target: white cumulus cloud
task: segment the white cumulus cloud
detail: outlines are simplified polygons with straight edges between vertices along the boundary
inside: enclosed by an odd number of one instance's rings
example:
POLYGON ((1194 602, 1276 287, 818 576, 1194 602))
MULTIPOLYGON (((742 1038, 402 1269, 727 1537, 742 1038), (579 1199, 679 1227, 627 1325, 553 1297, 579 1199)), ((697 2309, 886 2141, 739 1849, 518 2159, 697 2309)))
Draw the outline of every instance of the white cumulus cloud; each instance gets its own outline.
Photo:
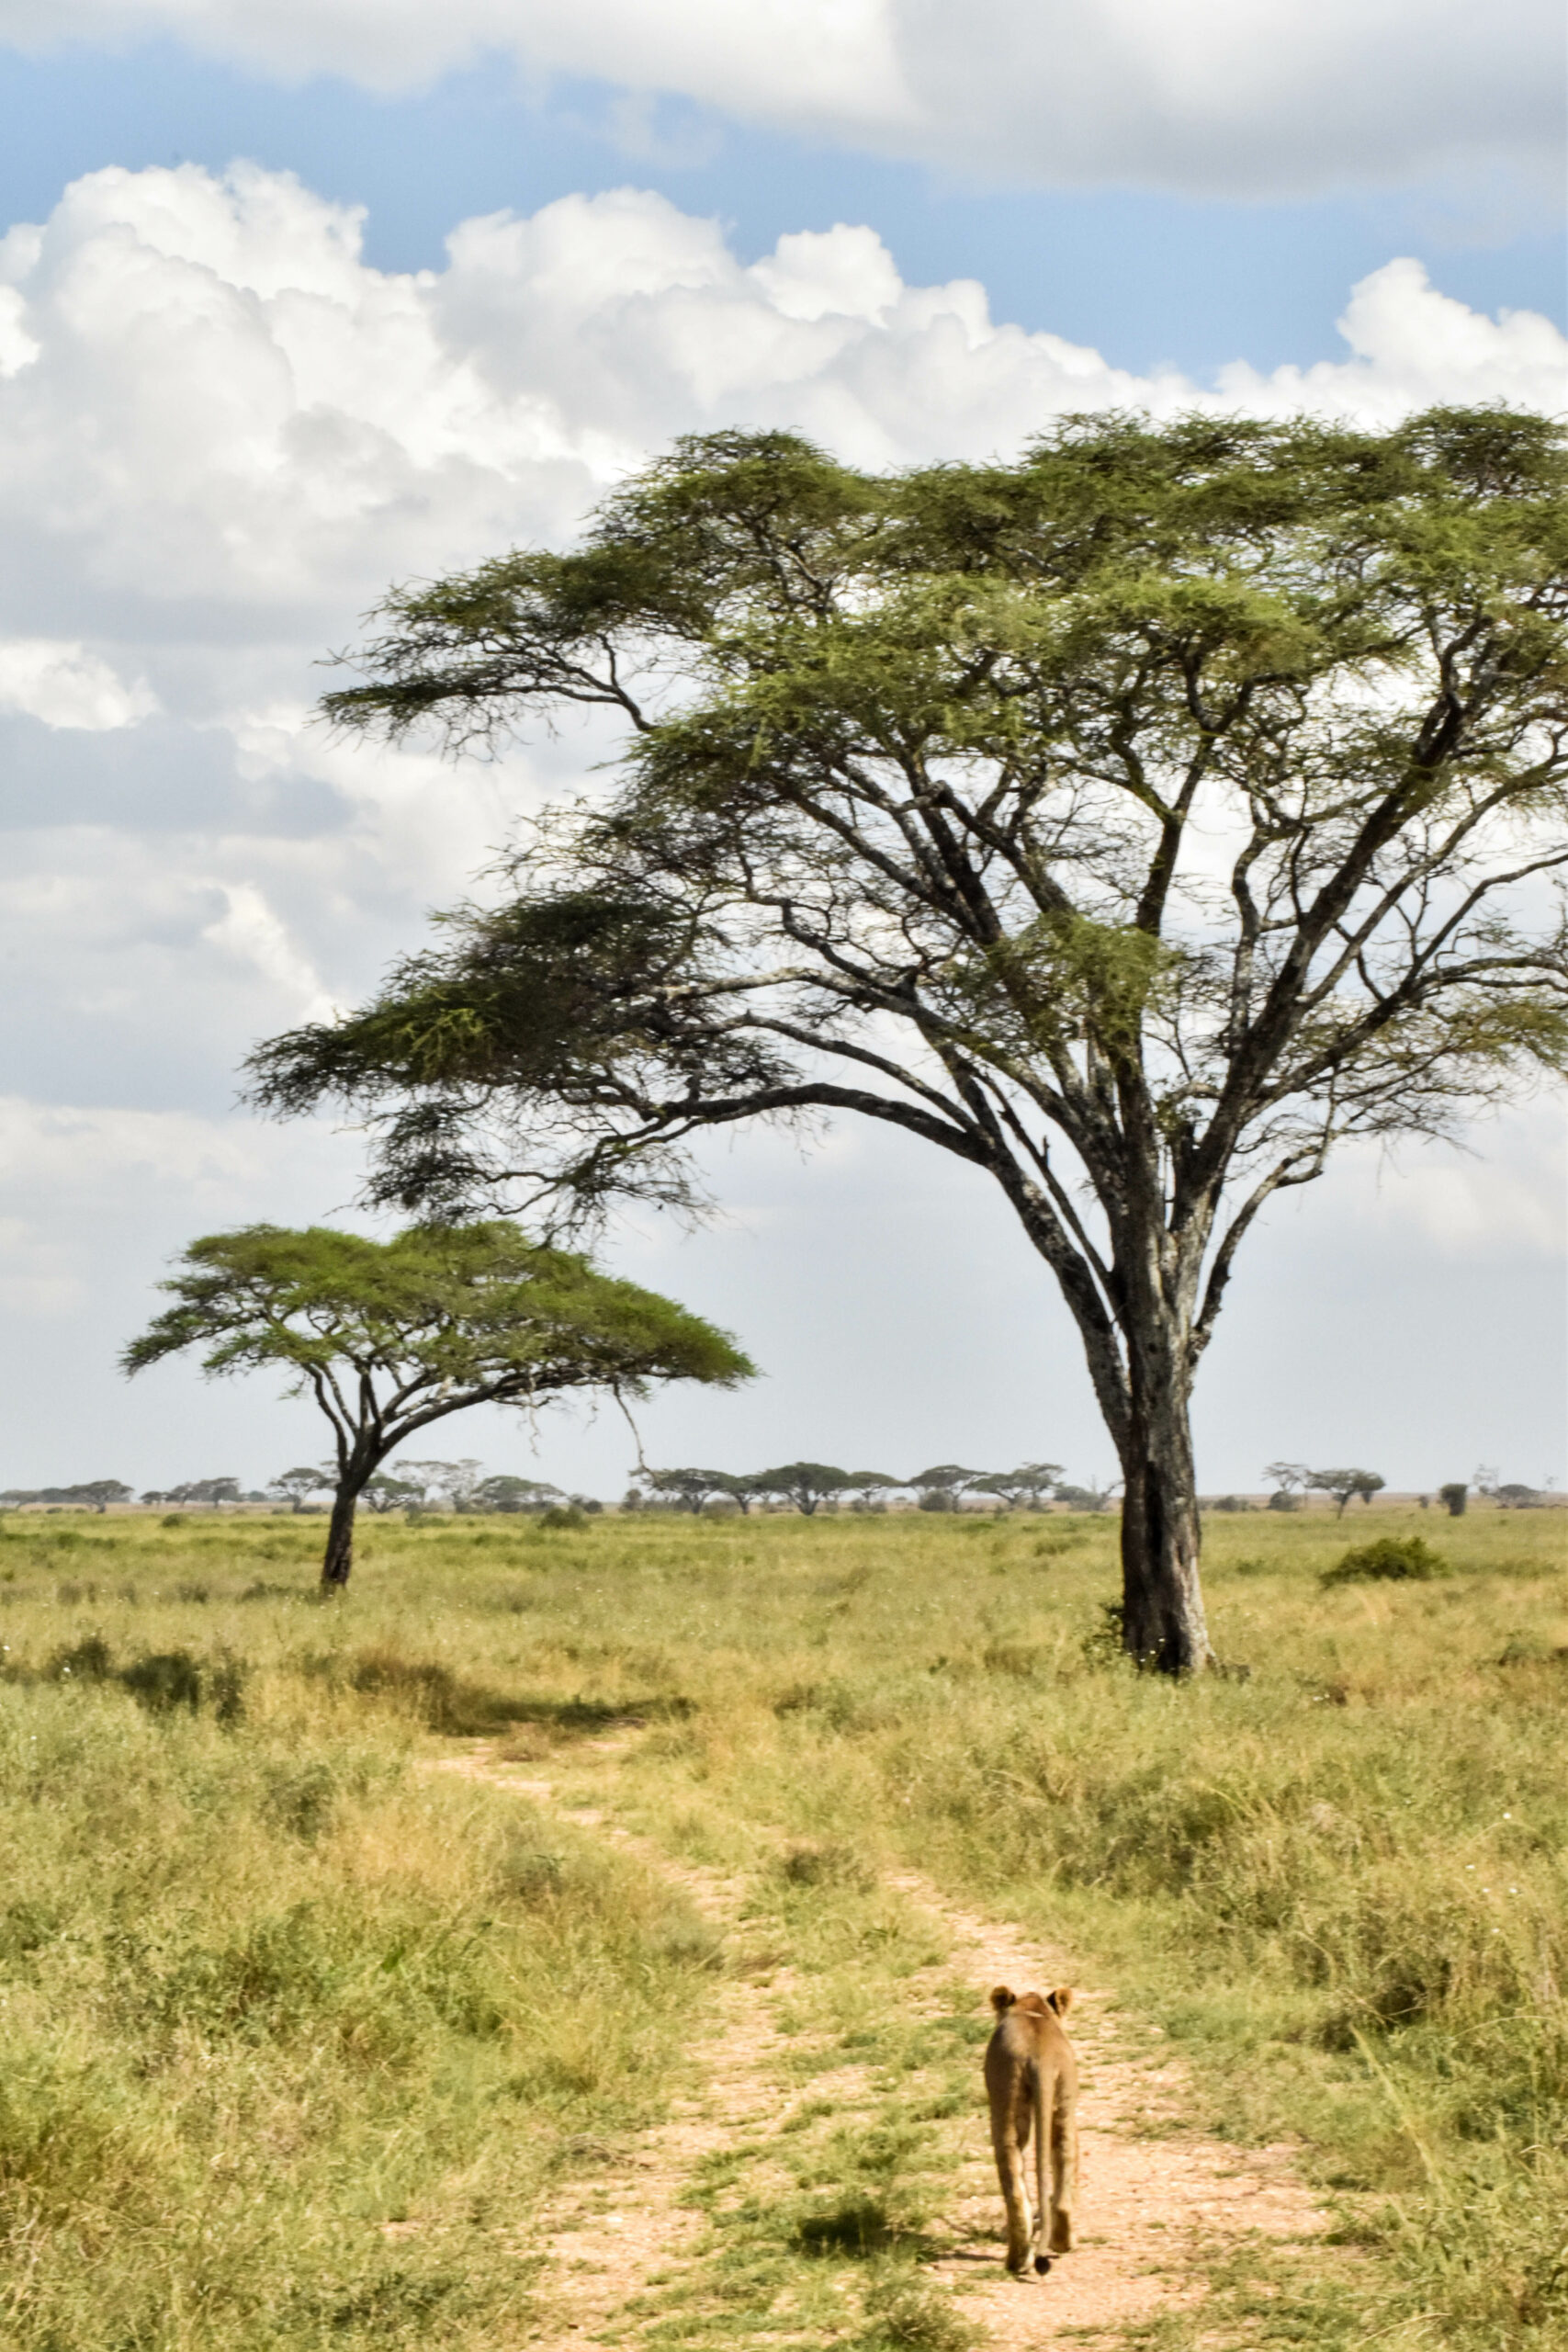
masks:
POLYGON ((742 264, 716 223, 631 189, 461 223, 440 271, 387 274, 363 260, 359 217, 283 175, 239 165, 224 179, 194 168, 96 172, 67 189, 49 219, 0 239, 0 279, 19 364, 0 383, 0 525, 17 558, 0 582, 0 808, 14 838, 6 892, 39 971, 60 963, 51 1016, 27 1003, 25 1036, 99 1004, 164 1053, 166 1005, 183 970, 202 1011, 184 1035, 214 1051, 229 1022, 280 1024, 357 989, 431 900, 457 892, 524 797, 561 788, 603 746, 538 744, 501 774, 333 742, 310 722, 324 650, 353 639, 360 615, 390 581, 471 562, 520 539, 566 536, 600 491, 684 430, 788 424, 868 465, 1009 453, 1057 413, 1104 406, 1297 408, 1383 419, 1444 397, 1557 405, 1568 373, 1568 344, 1541 318, 1480 316, 1430 287, 1415 263, 1393 261, 1350 295, 1342 360, 1264 376, 1239 360, 1213 385, 1116 369, 1093 349, 996 321, 978 282, 908 286, 870 227, 785 235, 760 262, 742 264))
POLYGON ((78 642, 35 639, 18 639, 0 642, 0 711, 14 711, 36 718, 51 728, 106 731, 131 725, 158 709, 156 696, 141 682, 127 684, 108 663, 78 642))
MULTIPOLYGON (((280 174, 182 169, 96 172, 67 189, 49 218, 0 239, 0 1082, 15 1099, 0 1125, 6 1192, 0 1268, 11 1295, 88 1344, 93 1290, 76 1226, 112 1211, 114 1279, 124 1300, 197 1220, 333 1214, 351 1192, 355 1146, 257 1131, 230 1114, 237 1068, 254 1039, 364 994, 391 955, 418 944, 428 908, 459 897, 521 805, 576 786, 608 747, 604 733, 537 741, 491 768, 333 740, 310 721, 327 649, 354 641, 361 615, 390 582, 470 563, 518 541, 568 537, 599 492, 685 430, 790 425, 870 466, 1010 453, 1058 413, 1100 407, 1313 409, 1382 421, 1439 399, 1562 405, 1568 344, 1544 319, 1476 314, 1395 260, 1350 292, 1339 361, 1264 374, 1238 360, 1213 383, 1118 370, 1095 350, 995 320, 978 282, 911 287, 867 226, 791 235, 748 266, 715 224, 634 189, 461 223, 439 271, 387 274, 365 263, 358 217, 280 174), (188 1172, 164 1174, 157 1154, 190 1154, 188 1172), (81 1185, 53 1182, 75 1156, 81 1185)), ((1431 1210, 1458 1232, 1465 1215, 1438 1183, 1431 1210)), ((6 1408, 35 1409, 31 1374, 6 1408)))
POLYGON ((1119 182, 1212 193, 1293 194, 1502 166, 1544 177, 1562 145, 1561 21, 1551 0, 449 0, 438 9, 416 0, 0 0, 0 39, 34 51, 74 41, 122 45, 160 36, 288 81, 329 73, 384 92, 415 87, 489 54, 512 59, 529 75, 593 77, 632 93, 671 93, 729 115, 970 171, 1059 184, 1119 182))
POLYGON ((232 646, 301 634, 355 609, 388 578, 470 559, 520 535, 565 530, 598 488, 679 431, 740 423, 795 424, 863 463, 1005 451, 1056 412, 1116 403, 1169 409, 1212 401, 1272 410, 1303 404, 1379 418, 1441 396, 1559 404, 1568 345, 1544 319, 1482 317, 1434 291, 1413 262, 1394 262, 1356 288, 1343 324, 1351 349, 1344 361, 1261 377, 1239 364, 1207 390, 1176 375, 1142 379, 1060 337, 995 322, 978 282, 906 286, 874 231, 860 225, 781 238, 773 254, 746 267, 715 224, 637 190, 562 198, 526 219, 492 215, 457 227, 441 272, 381 273, 362 259, 359 217, 281 175, 239 165, 223 180, 189 167, 95 173, 68 188, 50 220, 0 240, 0 278, 26 357, 0 385, 0 507, 14 539, 37 554, 14 596, 13 628, 43 600, 109 634, 191 639, 222 638, 232 646))

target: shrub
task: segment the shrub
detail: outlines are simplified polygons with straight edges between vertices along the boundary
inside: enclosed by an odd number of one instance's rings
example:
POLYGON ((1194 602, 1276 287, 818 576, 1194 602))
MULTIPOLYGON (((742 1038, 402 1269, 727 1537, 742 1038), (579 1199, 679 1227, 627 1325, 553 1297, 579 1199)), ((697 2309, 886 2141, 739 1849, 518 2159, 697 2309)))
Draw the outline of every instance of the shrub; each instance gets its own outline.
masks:
POLYGON ((1322 1572, 1320 1582, 1326 1587, 1360 1580, 1427 1580, 1450 1572, 1449 1564, 1417 1534, 1406 1538, 1382 1537, 1372 1543, 1348 1550, 1337 1565, 1322 1572))
POLYGON ((910 2347, 910 2352, 969 2352, 976 2338, 948 2299, 927 2289, 918 2278, 894 2273, 877 2283, 866 2298, 866 2313, 873 2323, 871 2333, 863 2339, 868 2352, 885 2346, 910 2347))
POLYGON ((1465 1514, 1468 1487, 1462 1481, 1442 1485, 1438 1491, 1439 1499, 1453 1517, 1465 1514))

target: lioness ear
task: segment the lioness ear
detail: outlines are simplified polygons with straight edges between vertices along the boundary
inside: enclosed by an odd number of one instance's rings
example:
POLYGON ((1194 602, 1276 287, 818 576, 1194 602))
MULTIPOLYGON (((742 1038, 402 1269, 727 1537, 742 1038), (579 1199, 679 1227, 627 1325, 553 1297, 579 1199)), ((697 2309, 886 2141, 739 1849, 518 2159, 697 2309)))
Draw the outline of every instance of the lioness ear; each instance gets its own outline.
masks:
POLYGON ((990 1995, 990 2002, 993 2008, 999 2017, 1015 2005, 1016 1997, 1008 1986, 1002 1985, 995 1988, 990 1995))
POLYGON ((1071 2005, 1073 1997, 1072 1987, 1063 1986, 1053 1990, 1047 1996, 1050 2007, 1060 2016, 1065 2016, 1071 2005))

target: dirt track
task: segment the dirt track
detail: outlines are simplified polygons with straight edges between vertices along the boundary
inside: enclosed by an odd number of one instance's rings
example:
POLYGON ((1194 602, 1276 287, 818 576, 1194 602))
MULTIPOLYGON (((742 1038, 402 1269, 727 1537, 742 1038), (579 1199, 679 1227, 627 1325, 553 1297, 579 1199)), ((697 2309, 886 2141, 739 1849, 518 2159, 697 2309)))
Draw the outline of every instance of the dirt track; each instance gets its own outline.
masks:
MULTIPOLYGON (((1068 1957, 948 1901, 927 1879, 901 1871, 884 1883, 927 1915, 946 1957, 904 1980, 902 1990, 916 2013, 952 2015, 954 1977, 970 1984, 976 2014, 996 1982, 1021 1989, 1076 1984, 1070 2027, 1082 2068, 1082 2153, 1078 2245, 1043 2281, 1009 2279, 1002 2266, 1001 2211, 977 2075, 974 2112, 960 2127, 958 2162, 925 2279, 952 2289, 965 2323, 999 2352, 1070 2341, 1089 2352, 1111 2351, 1128 2327, 1201 2301, 1205 2288, 1198 2251, 1244 2253, 1248 2241, 1303 2242, 1323 2233, 1327 2221, 1281 2147, 1242 2151, 1182 2127, 1186 2084, 1179 2064, 1135 2058, 1121 2045, 1108 1998, 1080 1982, 1068 1957)), ((694 2087, 662 2124, 617 2152, 613 2171, 570 2184, 542 2214, 532 2243, 545 2254, 537 2352, 599 2352, 637 2343, 660 2305, 700 2267, 708 2223, 689 2195, 695 2168, 760 2126, 777 2127, 805 2093, 792 2083, 786 2062, 791 2039, 780 2024, 798 1981, 786 1966, 727 1976, 717 1985, 711 2028, 694 2050, 694 2087)), ((733 1943, 747 1891, 743 1881, 673 1860, 614 1821, 615 1767, 625 1743, 607 1739, 571 1756, 570 1820, 636 1852, 684 1891, 703 1915, 733 1943), (602 1810, 583 1805, 584 1786, 604 1795, 602 1810)), ((536 1766, 508 1766, 483 1747, 441 1765, 548 1806, 562 1803, 560 1780, 536 1766)), ((830 2097, 841 2114, 875 2120, 874 2094, 865 2070, 846 2065, 810 2078, 810 2098, 830 2097)), ((1202 2343, 1223 2352, 1247 2336, 1204 2326, 1202 2343)))

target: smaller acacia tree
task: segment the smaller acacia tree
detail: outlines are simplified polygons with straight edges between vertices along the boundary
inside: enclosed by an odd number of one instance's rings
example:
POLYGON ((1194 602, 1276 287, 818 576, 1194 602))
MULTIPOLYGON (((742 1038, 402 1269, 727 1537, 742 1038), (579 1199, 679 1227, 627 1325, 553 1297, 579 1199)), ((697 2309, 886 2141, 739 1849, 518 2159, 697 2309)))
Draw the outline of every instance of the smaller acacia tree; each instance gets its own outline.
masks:
POLYGON ((321 1577, 324 1589, 342 1588, 351 1574, 355 1505, 381 1462, 417 1431, 453 1413, 487 1401, 529 1407, 564 1391, 596 1387, 636 1396, 651 1382, 682 1377, 730 1386, 754 1369, 729 1338, 663 1297, 600 1273, 584 1257, 532 1245, 513 1223, 501 1220, 458 1227, 417 1226, 384 1243, 322 1227, 298 1231, 263 1225, 197 1240, 186 1250, 180 1272, 161 1286, 176 1300, 122 1356, 130 1374, 192 1347, 203 1349, 203 1369, 213 1376, 278 1365, 290 1375, 290 1393, 313 1395, 335 1437, 335 1490, 321 1577))
POLYGON ((1381 1475, 1359 1468, 1338 1468, 1312 1471, 1304 1481, 1309 1490, 1325 1492, 1332 1497, 1337 1504, 1337 1515, 1342 1517, 1349 1502, 1359 1496, 1369 1507, 1373 1494, 1383 1489, 1386 1483, 1381 1475))
POLYGON ((797 1462, 754 1474, 748 1482, 753 1493, 782 1496, 806 1515, 814 1515, 821 1502, 834 1498, 846 1487, 849 1475, 840 1468, 818 1463, 797 1462))
POLYGON ((992 1497, 1012 1509, 1021 1506, 1036 1510, 1064 1475, 1063 1465, 1043 1463, 1022 1464, 1010 1473, 992 1473, 973 1481, 973 1491, 992 1497))
POLYGON ((300 1514, 309 1497, 321 1491, 330 1491, 334 1482, 331 1469, 311 1465, 296 1465, 275 1477, 268 1483, 267 1493, 288 1502, 293 1514, 300 1514))
POLYGON ((1303 1506, 1312 1473, 1310 1467, 1303 1464, 1282 1460, 1265 1464, 1262 1475, 1273 1488, 1267 1508, 1275 1512, 1292 1512, 1303 1506))
POLYGON ((856 1507, 870 1508, 886 1494, 897 1491, 904 1487, 905 1481, 891 1475, 874 1470, 861 1469, 846 1473, 840 1493, 851 1497, 856 1507))
POLYGON ((503 1473, 485 1479, 474 1492, 471 1507, 480 1511, 505 1514, 542 1512, 565 1499, 559 1488, 551 1484, 503 1473))
POLYGON ((919 1508, 925 1510, 956 1510, 964 1492, 976 1486, 986 1474, 953 1464, 942 1464, 927 1468, 910 1480, 908 1485, 919 1490, 919 1508))
MULTIPOLYGON (((377 1473, 367 1480, 363 1490, 363 1499, 367 1507, 377 1515, 389 1515, 400 1509, 407 1510, 419 1504, 423 1492, 415 1482, 383 1473, 377 1473)), ((325 1482, 330 1486, 333 1482, 330 1478, 325 1482)))
POLYGON ((423 1505, 434 1493, 439 1506, 461 1515, 477 1508, 476 1498, 484 1478, 484 1464, 473 1456, 456 1461, 435 1460, 406 1460, 399 1464, 399 1476, 415 1487, 414 1500, 423 1505))
POLYGON ((678 1507, 699 1516, 708 1498, 715 1494, 731 1495, 739 1482, 723 1472, 697 1467, 680 1467, 665 1470, 651 1470, 645 1473, 650 1490, 659 1497, 673 1499, 678 1507))

